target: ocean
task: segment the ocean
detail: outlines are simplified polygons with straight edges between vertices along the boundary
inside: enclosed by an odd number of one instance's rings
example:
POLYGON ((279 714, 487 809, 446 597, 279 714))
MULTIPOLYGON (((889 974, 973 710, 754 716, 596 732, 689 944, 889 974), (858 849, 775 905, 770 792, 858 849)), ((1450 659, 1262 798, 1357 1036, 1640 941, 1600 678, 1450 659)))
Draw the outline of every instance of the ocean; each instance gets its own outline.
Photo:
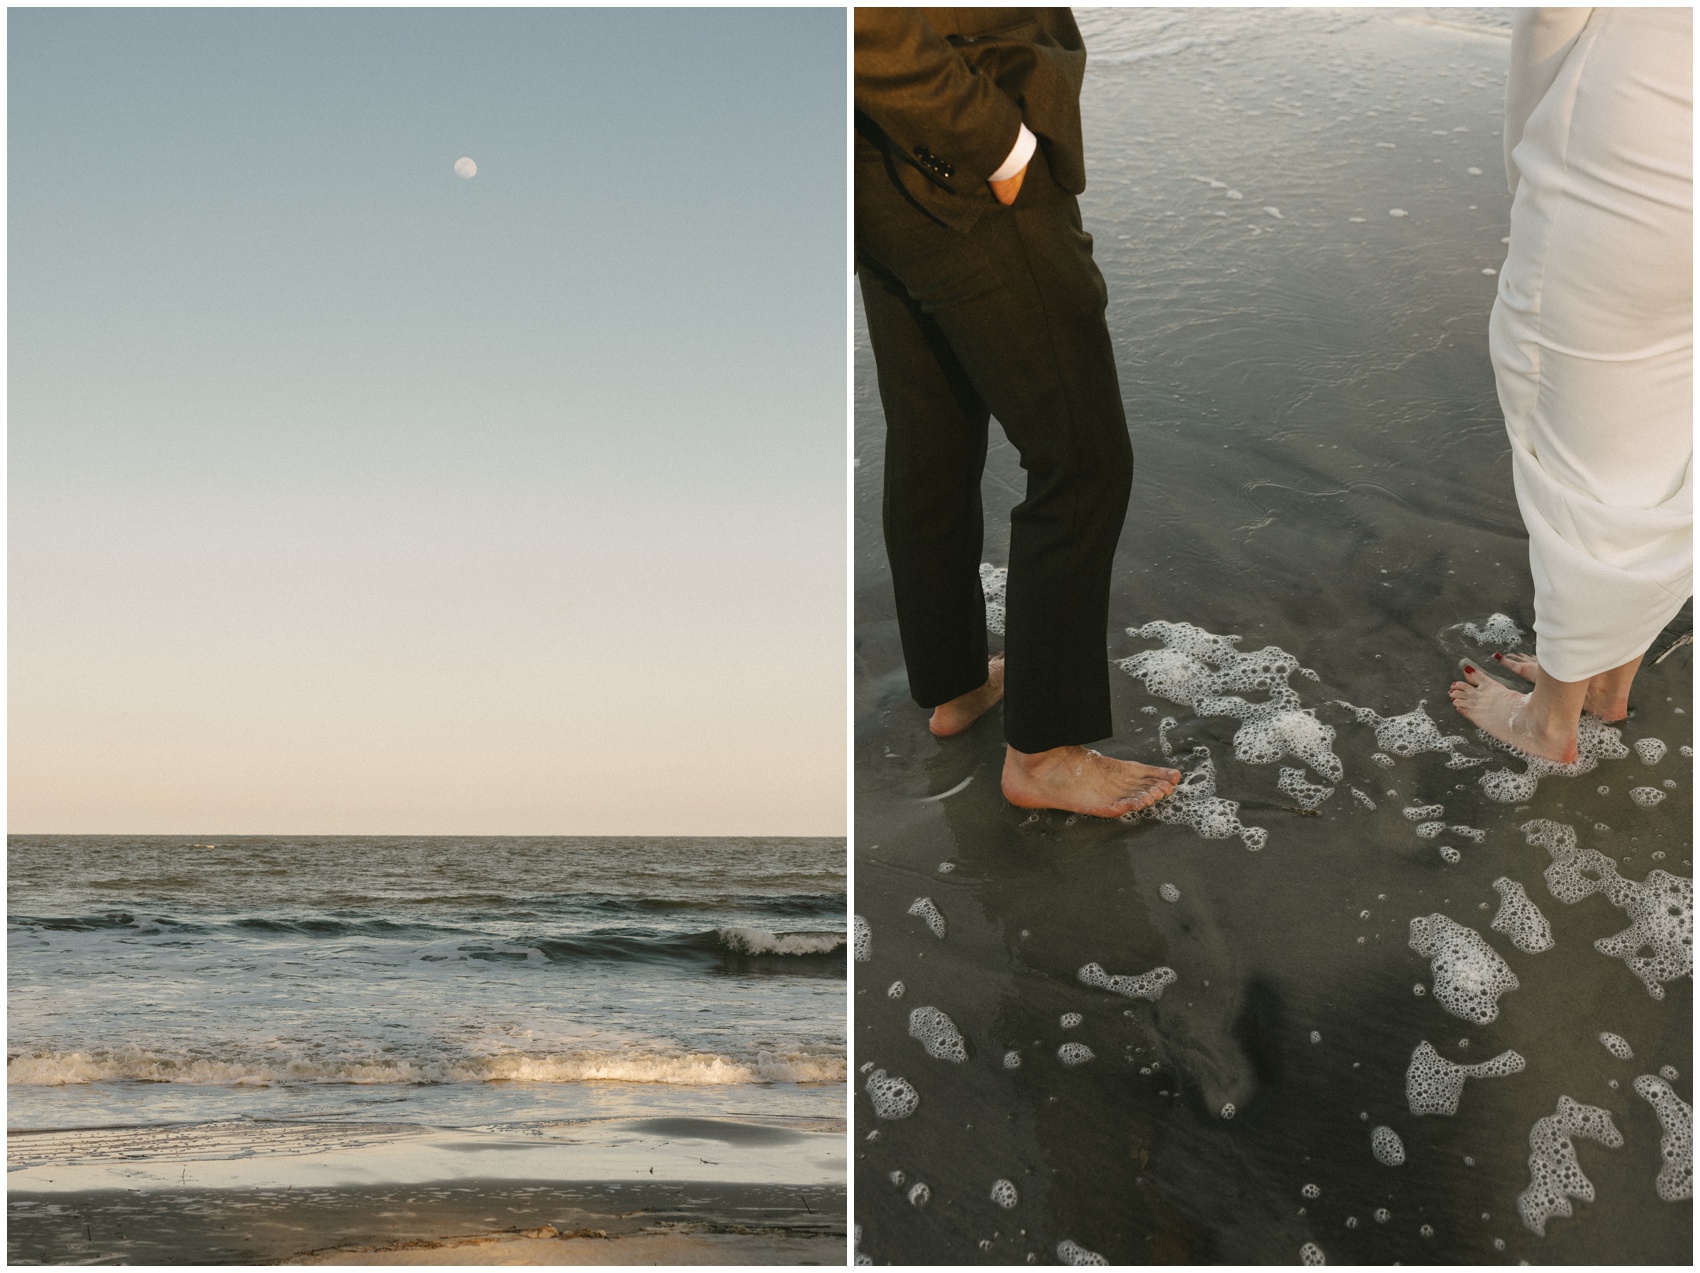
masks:
MULTIPOLYGON (((1182 768, 1189 780, 1165 814, 1126 823, 1012 809, 997 790, 1003 743, 996 710, 960 738, 934 740, 907 693, 879 527, 883 421, 864 324, 855 333, 855 899, 868 957, 854 965, 853 1147, 860 1257, 872 1263, 1685 1263, 1691 1259, 1692 903, 1692 692, 1689 608, 1655 642, 1622 727, 1592 735, 1589 771, 1543 775, 1481 740, 1446 699, 1459 659, 1532 648, 1532 585, 1486 338, 1510 212, 1499 139, 1510 26, 1506 10, 1084 9, 1087 188, 1080 206, 1103 275, 1137 467, 1110 603, 1114 755, 1182 768), (1588 1183, 1567 1196, 1553 1184, 1568 1152, 1588 1183)), ((987 567, 1005 566, 1008 516, 1025 478, 995 424, 984 484, 987 567)))
POLYGON ((665 1115, 842 1119, 845 1088, 844 841, 827 839, 658 838, 55 836, 9 838, 9 1124, 12 1129, 139 1127, 232 1120, 373 1120, 451 1128, 525 1127, 558 1121, 665 1115))

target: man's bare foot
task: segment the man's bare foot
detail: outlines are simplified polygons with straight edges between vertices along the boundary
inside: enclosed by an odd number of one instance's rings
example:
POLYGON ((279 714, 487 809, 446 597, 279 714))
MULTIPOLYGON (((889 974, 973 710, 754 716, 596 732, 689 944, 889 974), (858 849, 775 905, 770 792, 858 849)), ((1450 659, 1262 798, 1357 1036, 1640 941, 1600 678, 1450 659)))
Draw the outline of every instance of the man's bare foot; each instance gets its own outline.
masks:
MULTIPOLYGON (((1614 672, 1600 675, 1590 680, 1583 709, 1608 723, 1620 723, 1628 716, 1628 681, 1614 672)), ((1526 655, 1495 652, 1492 657, 1504 669, 1526 681, 1534 682, 1540 669, 1536 658, 1526 655)))
POLYGON ((1564 720, 1564 714, 1546 711, 1533 701, 1534 695, 1519 694, 1503 686, 1472 666, 1465 665, 1465 681, 1452 683, 1449 693, 1454 706, 1459 713, 1490 735, 1527 754, 1563 764, 1573 764, 1577 759, 1577 719, 1564 720))
POLYGON ((1006 800, 1020 808, 1055 809, 1110 819, 1146 808, 1169 795, 1182 778, 1181 772, 1108 757, 1082 746, 1068 746, 1030 754, 1007 748, 1001 787, 1006 800))
POLYGON ((929 729, 935 736, 946 737, 962 733, 1002 699, 1004 690, 1004 654, 998 653, 988 659, 988 679, 982 686, 936 707, 929 721, 929 729))

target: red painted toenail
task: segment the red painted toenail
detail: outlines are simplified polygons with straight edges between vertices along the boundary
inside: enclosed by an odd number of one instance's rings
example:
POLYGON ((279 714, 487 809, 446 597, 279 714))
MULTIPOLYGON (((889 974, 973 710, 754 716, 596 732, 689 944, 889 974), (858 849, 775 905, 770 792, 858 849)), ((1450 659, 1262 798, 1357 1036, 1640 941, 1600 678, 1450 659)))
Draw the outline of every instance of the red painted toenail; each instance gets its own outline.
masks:
POLYGON ((1468 673, 1473 673, 1477 670, 1472 666, 1465 664, 1465 671, 1468 673))
POLYGON ((1499 661, 1503 661, 1504 657, 1502 653, 1498 652, 1494 652, 1493 657, 1499 661))

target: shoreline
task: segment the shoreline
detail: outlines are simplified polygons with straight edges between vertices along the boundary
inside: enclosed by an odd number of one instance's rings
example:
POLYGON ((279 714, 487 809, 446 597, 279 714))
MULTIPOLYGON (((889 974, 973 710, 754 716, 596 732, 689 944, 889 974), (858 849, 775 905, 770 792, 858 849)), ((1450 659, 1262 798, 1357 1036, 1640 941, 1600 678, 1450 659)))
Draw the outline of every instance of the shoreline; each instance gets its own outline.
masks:
POLYGON ((29 1133, 9 1136, 8 1262, 13 1264, 498 1263, 788 1263, 843 1260, 846 1206, 843 1127, 828 1120, 640 1118, 543 1125, 504 1131, 464 1131, 392 1124, 220 1124, 29 1133))

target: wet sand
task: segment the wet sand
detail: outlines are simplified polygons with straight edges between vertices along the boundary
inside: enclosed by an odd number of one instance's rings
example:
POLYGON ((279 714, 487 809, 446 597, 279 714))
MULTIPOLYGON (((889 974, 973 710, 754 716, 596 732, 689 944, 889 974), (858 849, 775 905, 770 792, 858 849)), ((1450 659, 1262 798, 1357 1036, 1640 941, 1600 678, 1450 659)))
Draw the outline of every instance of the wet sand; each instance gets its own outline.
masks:
POLYGON ((732 1263, 808 1262, 836 1241, 836 1262, 842 1261, 845 1205, 842 1131, 829 1121, 668 1118, 561 1124, 521 1135, 370 1124, 242 1124, 13 1134, 10 1140, 9 1263, 508 1263, 707 1263, 719 1251, 732 1263))
MULTIPOLYGON (((1219 795, 1268 840, 1206 839, 1191 826, 1026 814, 1000 799, 1001 732, 996 711, 959 738, 935 740, 906 690, 879 525, 883 422, 864 328, 856 336, 856 912, 872 925, 871 958, 854 966, 856 1061, 912 1083, 920 1104, 907 1118, 877 1118, 860 1073, 854 1103, 859 1251, 875 1263, 1051 1263, 1090 1251, 1114 1263, 1295 1263, 1310 1242, 1332 1263, 1688 1263, 1692 1205, 1658 1197, 1661 1125, 1632 1083, 1669 1065, 1683 1100, 1692 1093, 1692 978, 1667 981, 1656 999, 1628 966, 1595 948, 1629 922, 1604 896, 1561 902, 1542 878, 1552 860, 1521 828, 1539 818, 1570 826, 1629 880, 1692 870, 1691 649, 1682 647, 1638 681, 1622 743, 1664 741, 1669 751, 1651 766, 1631 752, 1579 777, 1549 777, 1515 805, 1491 800, 1479 779, 1520 764, 1482 744, 1445 698, 1459 658, 1491 653, 1463 629, 1500 611, 1531 632, 1532 588, 1485 336, 1508 211, 1498 137, 1506 43, 1463 14, 1279 10, 1079 11, 1092 57, 1083 102, 1090 184, 1081 205, 1105 279, 1137 470, 1111 594, 1111 660, 1160 648, 1126 630, 1164 619, 1289 652, 1318 679, 1290 676, 1304 707, 1335 732, 1338 782, 1291 756, 1256 763, 1236 758, 1237 719, 1180 705, 1112 666, 1113 754, 1157 763, 1165 736, 1189 774, 1207 747, 1219 795), (1563 1095, 1610 1112, 1624 1144, 1576 1144, 1596 1196, 1534 1234, 1519 1219, 1533 1127, 1563 1095), (1430 960, 1409 947, 1410 920, 1439 913, 1480 933, 1521 981, 1482 1025, 1457 1018, 1435 1000, 1430 960), (1517 1050, 1525 1070, 1466 1082, 1458 1113, 1417 1115, 1406 1103, 1405 1070, 1422 1041, 1458 1065, 1517 1050), (1390 756, 1346 702, 1390 718, 1425 703, 1428 716, 1474 763, 1454 770, 1443 753, 1390 756), (1519 882, 1553 927, 1554 947, 1528 954, 1492 928, 1501 876, 1519 882), (909 1026, 923 1006, 949 1015, 966 1060, 930 1055, 909 1026), (1160 999, 1128 999, 1080 976, 1094 962, 1110 977, 1174 970, 1160 999), (1278 779, 1283 766, 1333 793, 1309 810, 1278 779), (1371 1152, 1378 1125, 1402 1137, 1405 1162, 1386 1166, 1371 1152), (1630 1040, 1634 1059, 1620 1060, 1598 1042, 1603 1030, 1630 1040), (1438 837, 1404 811, 1443 804, 1438 837), (941 937, 910 908, 925 896, 942 916, 941 937), (991 1196, 999 1179, 1015 1190, 1007 1210, 991 1196), (1643 786, 1664 793, 1656 807, 1630 797, 1643 786)), ((986 561, 1000 567, 1024 474, 995 424, 985 480, 986 561)), ((1686 608, 1653 652, 1693 627, 1686 608)))

